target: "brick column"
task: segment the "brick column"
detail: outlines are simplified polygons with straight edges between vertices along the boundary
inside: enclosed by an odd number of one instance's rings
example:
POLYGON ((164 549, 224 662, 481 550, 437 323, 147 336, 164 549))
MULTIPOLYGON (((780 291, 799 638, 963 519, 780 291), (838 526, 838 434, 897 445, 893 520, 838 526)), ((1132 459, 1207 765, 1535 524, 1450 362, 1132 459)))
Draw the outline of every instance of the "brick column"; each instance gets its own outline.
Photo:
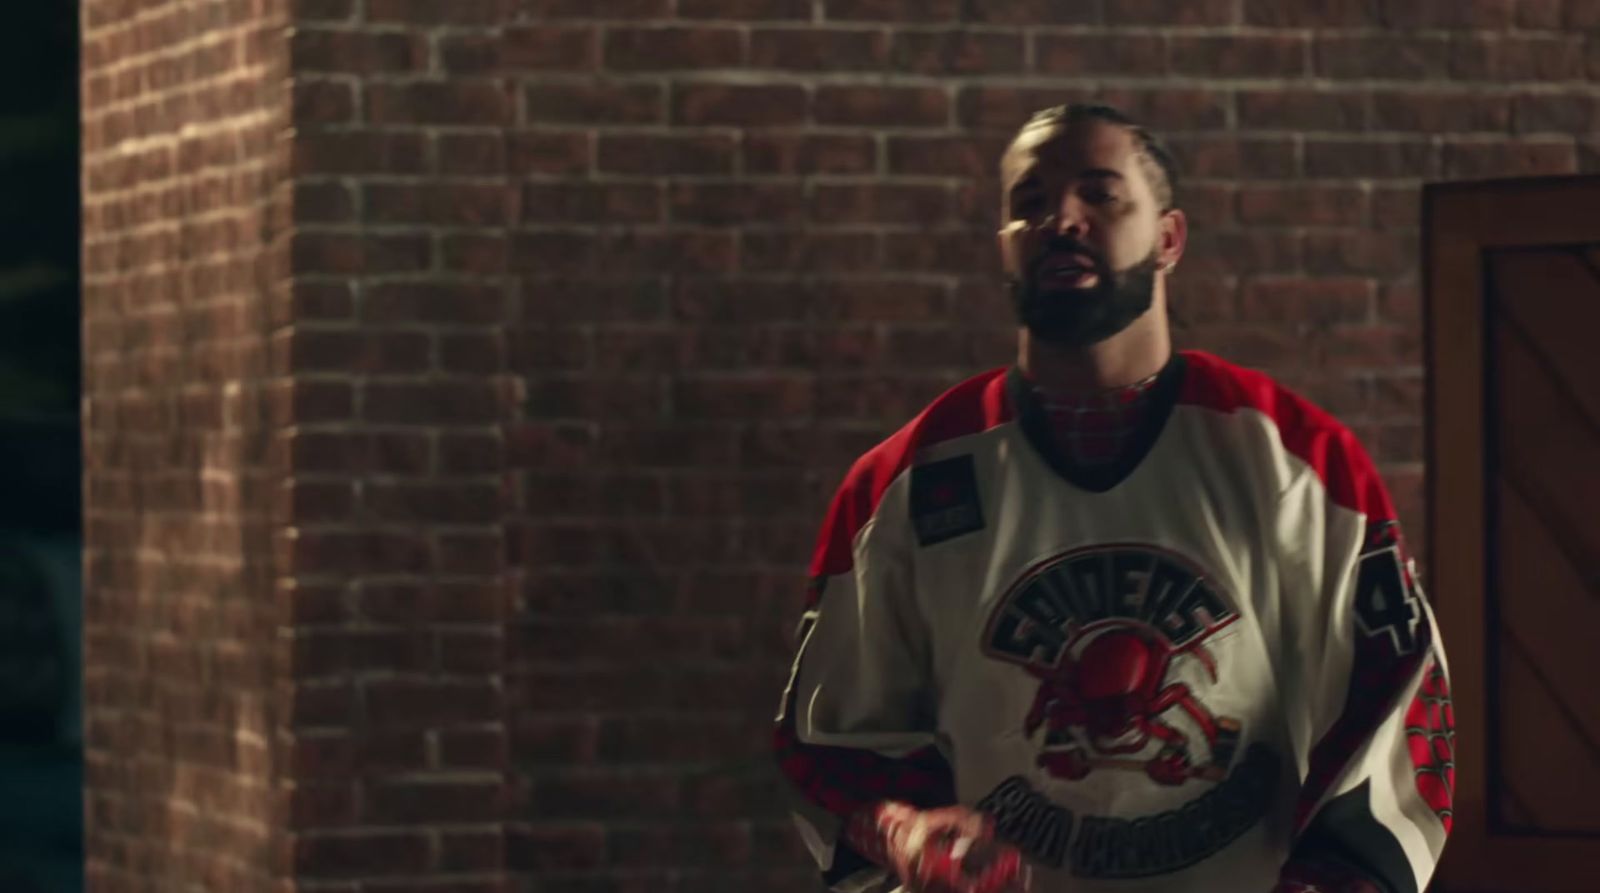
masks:
POLYGON ((285 469, 272 453, 274 432, 295 420, 292 384, 270 350, 269 336, 286 304, 289 197, 284 135, 289 123, 281 33, 287 19, 279 3, 91 2, 82 4, 83 86, 85 553, 86 850, 88 886, 94 890, 270 890, 282 871, 283 826, 277 817, 282 785, 285 669, 276 646, 281 624, 274 589, 283 572, 274 548, 273 499, 285 469))
POLYGON ((494 38, 458 29, 441 39, 426 4, 268 0, 89 0, 84 9, 87 834, 88 878, 94 891, 501 891, 508 794, 502 670, 506 584, 503 430, 519 398, 504 376, 503 332, 513 307, 505 281, 504 223, 515 193, 481 169, 503 155, 508 98, 498 82, 441 68, 451 43, 494 38))

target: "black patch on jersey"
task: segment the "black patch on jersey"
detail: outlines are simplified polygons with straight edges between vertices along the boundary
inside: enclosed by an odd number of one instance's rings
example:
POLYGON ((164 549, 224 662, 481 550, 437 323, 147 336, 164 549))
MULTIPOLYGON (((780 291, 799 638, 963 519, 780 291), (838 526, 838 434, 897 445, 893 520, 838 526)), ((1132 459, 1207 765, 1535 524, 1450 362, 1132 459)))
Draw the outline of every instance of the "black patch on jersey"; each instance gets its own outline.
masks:
POLYGON ((1386 636, 1397 655, 1409 655, 1417 649, 1419 641, 1418 628, 1422 615, 1417 598, 1407 577, 1398 544, 1368 551, 1360 557, 1354 605, 1360 630, 1368 637, 1386 636))
POLYGON ((914 467, 911 474, 910 511, 920 545, 930 546, 962 535, 980 530, 985 526, 976 478, 974 458, 970 455, 964 455, 914 467))
POLYGON ((1319 811, 1296 845, 1295 855, 1312 859, 1321 858, 1348 864, 1374 880, 1385 893, 1417 893, 1415 878, 1408 859, 1396 838, 1373 814, 1370 805, 1370 781, 1329 801, 1319 811))

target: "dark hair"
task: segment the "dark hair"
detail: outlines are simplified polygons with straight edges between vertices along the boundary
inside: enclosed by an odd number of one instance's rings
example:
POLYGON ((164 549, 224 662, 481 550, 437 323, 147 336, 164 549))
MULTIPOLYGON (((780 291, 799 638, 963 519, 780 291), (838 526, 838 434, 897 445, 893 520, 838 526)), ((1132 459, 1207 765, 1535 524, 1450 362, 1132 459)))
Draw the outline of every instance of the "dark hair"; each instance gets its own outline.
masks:
POLYGON ((1104 121, 1124 127, 1132 133, 1140 150, 1140 156, 1145 159, 1147 173, 1157 174, 1151 178, 1152 188, 1163 212, 1177 207, 1178 169, 1170 150, 1156 137, 1141 124, 1121 111, 1108 105, 1079 103, 1056 106, 1038 111, 1018 131, 1012 143, 1024 133, 1034 128, 1048 126, 1065 126, 1088 120, 1104 121))

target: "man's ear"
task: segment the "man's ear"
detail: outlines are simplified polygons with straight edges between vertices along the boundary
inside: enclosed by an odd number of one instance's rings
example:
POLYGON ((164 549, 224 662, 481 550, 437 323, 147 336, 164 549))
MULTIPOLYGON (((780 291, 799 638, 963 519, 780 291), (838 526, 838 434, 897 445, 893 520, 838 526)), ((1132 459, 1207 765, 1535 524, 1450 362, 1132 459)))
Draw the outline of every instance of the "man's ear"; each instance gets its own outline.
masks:
POLYGON ((1162 266, 1168 268, 1175 265, 1181 258, 1186 248, 1188 231, 1186 214, 1178 209, 1173 209, 1163 213, 1160 223, 1161 235, 1161 247, 1159 257, 1162 266))

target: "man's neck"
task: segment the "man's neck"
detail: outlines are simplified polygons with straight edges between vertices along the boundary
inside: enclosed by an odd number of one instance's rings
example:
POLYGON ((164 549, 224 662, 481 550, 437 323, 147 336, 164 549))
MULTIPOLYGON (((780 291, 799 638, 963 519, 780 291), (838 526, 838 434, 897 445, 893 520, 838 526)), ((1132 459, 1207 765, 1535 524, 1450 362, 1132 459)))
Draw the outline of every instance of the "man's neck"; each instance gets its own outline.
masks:
POLYGON ((1130 386, 1146 379, 1160 371, 1170 359, 1172 351, 1170 333, 1163 308, 1158 304, 1126 329, 1106 341, 1085 347, 1065 347, 1038 340, 1025 328, 1019 330, 1018 367, 1045 393, 1067 395, 1103 391, 1130 386))

